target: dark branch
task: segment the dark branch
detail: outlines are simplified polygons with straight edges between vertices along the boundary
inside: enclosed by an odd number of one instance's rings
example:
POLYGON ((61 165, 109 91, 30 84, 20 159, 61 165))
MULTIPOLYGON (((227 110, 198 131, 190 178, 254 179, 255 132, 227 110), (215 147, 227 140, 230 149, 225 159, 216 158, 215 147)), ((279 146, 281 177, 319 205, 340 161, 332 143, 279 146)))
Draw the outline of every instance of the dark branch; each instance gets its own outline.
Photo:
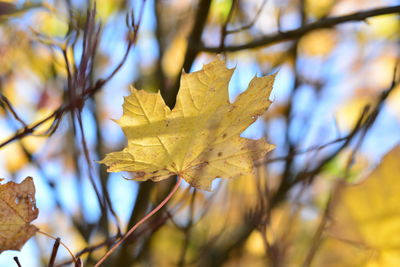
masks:
POLYGON ((62 239, 58 238, 57 238, 53 246, 52 252, 50 258, 49 262, 48 267, 54 267, 55 259, 56 259, 56 255, 57 255, 60 244, 60 240, 62 239))
POLYGON ((400 5, 388 7, 380 8, 371 10, 358 12, 343 16, 332 17, 319 20, 294 30, 285 31, 270 35, 267 35, 259 39, 245 44, 228 46, 224 46, 222 51, 220 47, 212 47, 202 46, 198 47, 198 50, 208 52, 218 53, 223 52, 231 52, 248 49, 271 45, 274 44, 290 40, 297 39, 310 32, 317 29, 330 28, 336 25, 347 22, 354 21, 362 21, 370 17, 388 14, 400 13, 400 5))
MULTIPOLYGON (((188 46, 187 50, 185 54, 183 66, 184 71, 189 72, 192 65, 196 57, 200 51, 196 48, 197 44, 201 43, 201 39, 211 5, 211 0, 201 0, 198 5, 197 11, 193 28, 188 38, 188 46)), ((180 77, 178 76, 173 85, 163 97, 167 105, 171 108, 173 108, 175 104, 177 94, 179 89, 180 81, 180 77)))
POLYGON ((14 256, 16 257, 13 257, 13 259, 17 265, 18 267, 22 267, 21 263, 19 261, 18 257, 14 256))

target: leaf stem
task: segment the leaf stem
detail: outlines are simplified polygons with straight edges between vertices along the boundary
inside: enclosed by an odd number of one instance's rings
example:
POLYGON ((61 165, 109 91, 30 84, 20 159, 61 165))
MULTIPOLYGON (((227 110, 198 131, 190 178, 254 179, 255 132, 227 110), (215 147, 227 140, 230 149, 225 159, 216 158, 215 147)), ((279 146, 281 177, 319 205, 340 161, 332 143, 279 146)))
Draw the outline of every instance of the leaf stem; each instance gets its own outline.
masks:
POLYGON ((180 184, 183 178, 179 177, 178 176, 178 180, 174 187, 164 200, 156 207, 149 213, 133 226, 117 243, 113 246, 111 248, 95 265, 94 267, 98 267, 122 244, 139 226, 146 221, 159 210, 170 200, 179 187, 180 184))

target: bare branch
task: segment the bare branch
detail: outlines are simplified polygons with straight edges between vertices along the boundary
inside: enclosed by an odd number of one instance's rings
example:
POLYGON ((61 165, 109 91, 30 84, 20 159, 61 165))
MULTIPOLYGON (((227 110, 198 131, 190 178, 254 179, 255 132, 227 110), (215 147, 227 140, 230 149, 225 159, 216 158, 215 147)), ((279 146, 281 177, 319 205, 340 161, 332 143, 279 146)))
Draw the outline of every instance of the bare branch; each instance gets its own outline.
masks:
POLYGON ((400 12, 400 5, 394 6, 374 9, 366 11, 362 11, 354 13, 347 15, 327 18, 323 19, 317 21, 296 29, 277 33, 276 34, 268 35, 248 43, 239 45, 225 46, 222 51, 220 46, 216 47, 199 46, 197 49, 201 51, 216 53, 225 52, 231 52, 254 48, 266 46, 290 40, 297 39, 310 32, 317 29, 330 28, 342 23, 353 21, 363 21, 368 18, 371 17, 388 14, 394 14, 400 12))

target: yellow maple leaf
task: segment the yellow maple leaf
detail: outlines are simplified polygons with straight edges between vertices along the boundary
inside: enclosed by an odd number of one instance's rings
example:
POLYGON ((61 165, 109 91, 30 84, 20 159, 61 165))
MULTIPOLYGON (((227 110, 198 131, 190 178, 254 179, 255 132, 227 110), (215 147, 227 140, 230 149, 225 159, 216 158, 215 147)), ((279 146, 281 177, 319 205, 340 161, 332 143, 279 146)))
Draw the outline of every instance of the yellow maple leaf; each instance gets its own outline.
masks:
POLYGON ((202 70, 189 74, 183 73, 175 107, 171 111, 165 104, 160 93, 150 93, 132 88, 130 96, 126 97, 123 106, 123 115, 117 122, 122 128, 128 140, 126 148, 121 151, 108 154, 101 163, 107 164, 109 172, 127 171, 136 173, 134 179, 141 181, 148 180, 159 181, 176 174, 181 177, 194 187, 210 191, 212 180, 216 178, 231 178, 253 171, 254 160, 262 158, 274 145, 267 144, 264 139, 252 140, 240 137, 241 133, 261 115, 270 105, 268 98, 272 89, 274 75, 259 78, 255 77, 251 81, 248 89, 238 97, 234 103, 229 103, 228 84, 233 73, 233 69, 227 69, 223 60, 217 60, 204 66, 202 70))
POLYGON ((391 267, 400 266, 400 167, 399 163, 400 153, 400 146, 397 146, 384 157, 380 165, 364 180, 358 184, 345 187, 340 193, 338 200, 334 203, 332 215, 333 223, 329 232, 330 238, 325 240, 322 247, 315 266, 325 266, 323 262, 328 258, 332 259, 333 254, 337 260, 335 266, 380 266, 391 267), (348 251, 355 251, 349 255, 348 251), (353 257, 357 254, 357 260, 353 257))
POLYGON ((36 207, 34 195, 35 195, 35 188, 31 177, 27 177, 22 183, 18 184, 11 182, 0 186, 0 253, 6 250, 20 250, 21 248, 28 239, 35 234, 38 229, 29 223, 38 217, 38 210, 36 207))

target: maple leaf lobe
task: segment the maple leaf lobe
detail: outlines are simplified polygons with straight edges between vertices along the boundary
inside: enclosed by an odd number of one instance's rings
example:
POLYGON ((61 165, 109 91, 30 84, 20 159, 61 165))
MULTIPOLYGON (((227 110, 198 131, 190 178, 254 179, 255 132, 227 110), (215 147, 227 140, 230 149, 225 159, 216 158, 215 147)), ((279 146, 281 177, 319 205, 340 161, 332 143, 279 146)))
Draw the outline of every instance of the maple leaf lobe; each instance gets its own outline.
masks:
POLYGON ((132 88, 131 95, 126 97, 123 106, 123 115, 117 122, 122 128, 127 139, 127 146, 123 151, 109 153, 101 162, 108 166, 108 171, 114 172, 121 171, 135 172, 134 180, 142 181, 147 180, 159 181, 167 178, 174 174, 180 176, 195 188, 210 190, 212 180, 217 177, 224 178, 232 178, 252 171, 254 160, 261 158, 274 147, 266 143, 264 139, 252 140, 240 137, 241 133, 266 111, 270 104, 269 97, 274 79, 274 75, 259 78, 254 77, 250 83, 248 89, 238 96, 233 104, 229 102, 228 85, 234 70, 226 68, 223 60, 217 60, 203 66, 202 70, 189 74, 183 73, 181 79, 175 107, 171 110, 164 102, 160 93, 150 93, 132 88))

